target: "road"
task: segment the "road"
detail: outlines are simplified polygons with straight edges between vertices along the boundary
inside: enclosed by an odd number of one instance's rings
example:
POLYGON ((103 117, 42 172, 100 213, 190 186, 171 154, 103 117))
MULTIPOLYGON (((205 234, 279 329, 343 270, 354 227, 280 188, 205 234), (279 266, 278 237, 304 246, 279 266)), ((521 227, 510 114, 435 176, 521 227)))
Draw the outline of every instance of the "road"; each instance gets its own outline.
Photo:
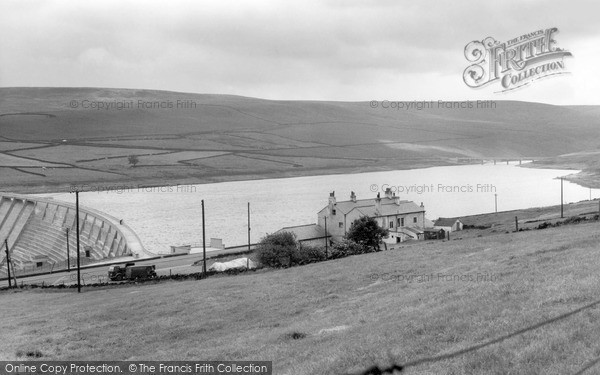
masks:
MULTIPOLYGON (((147 260, 139 260, 135 261, 135 265, 156 265, 157 276, 173 274, 185 274, 201 272, 202 266, 191 266, 194 262, 203 260, 203 256, 200 252, 199 254, 194 254, 147 260)), ((68 285, 77 283, 77 269, 72 267, 70 272, 60 272, 36 276, 22 277, 17 278, 18 283, 43 285, 68 285)), ((82 285, 105 282, 109 281, 107 275, 109 265, 90 268, 81 268, 81 273, 82 285)), ((207 259, 231 252, 226 250, 221 250, 207 252, 207 259)), ((8 286, 8 281, 4 280, 0 282, 0 287, 4 287, 8 286)), ((209 266, 212 263, 207 262, 209 266)), ((244 258, 244 255, 239 256, 244 258)))

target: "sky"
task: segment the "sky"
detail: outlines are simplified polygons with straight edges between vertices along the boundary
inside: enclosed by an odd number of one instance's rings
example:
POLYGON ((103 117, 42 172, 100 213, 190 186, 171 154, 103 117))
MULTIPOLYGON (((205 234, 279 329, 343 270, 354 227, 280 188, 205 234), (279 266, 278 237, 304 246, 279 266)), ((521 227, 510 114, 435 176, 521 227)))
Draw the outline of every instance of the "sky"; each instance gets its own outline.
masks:
POLYGON ((483 1, 383 0, 379 1, 333 0, 272 1, 182 0, 167 1, 135 0, 95 1, 65 0, 0 0, 0 87, 108 87, 238 95, 279 100, 330 100, 337 101, 410 100, 521 100, 554 104, 600 104, 600 28, 598 24, 600 1, 542 1, 532 0, 483 1), (538 30, 553 27, 559 30, 555 35, 556 46, 571 52, 573 56, 565 59, 565 74, 536 81, 520 89, 502 93, 499 82, 474 90, 463 82, 463 72, 471 64, 465 57, 465 46, 472 41, 492 37, 501 42, 538 30))

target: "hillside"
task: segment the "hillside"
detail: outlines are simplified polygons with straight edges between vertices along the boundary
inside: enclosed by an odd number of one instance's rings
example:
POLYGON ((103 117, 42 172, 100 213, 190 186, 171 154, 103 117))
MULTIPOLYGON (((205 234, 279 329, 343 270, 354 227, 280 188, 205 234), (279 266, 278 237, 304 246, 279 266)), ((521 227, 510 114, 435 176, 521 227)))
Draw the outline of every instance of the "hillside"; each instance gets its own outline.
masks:
MULTIPOLYGON (((355 374, 373 365, 390 366, 392 362, 406 366, 405 374, 488 374, 497 373, 550 374, 574 374, 598 357, 599 316, 597 312, 600 259, 597 255, 599 221, 514 233, 510 232, 513 213, 479 216, 477 223, 495 224, 491 231, 472 229, 454 234, 452 241, 424 241, 396 250, 349 257, 285 270, 264 271, 231 277, 213 277, 206 280, 133 285, 111 289, 86 288, 80 296, 73 290, 1 292, 5 311, 1 326, 6 338, 0 344, 0 360, 14 360, 32 355, 44 360, 151 360, 273 360, 274 374, 355 374), (129 339, 115 341, 115 336, 129 339)), ((556 217, 558 206, 544 210, 532 209, 519 213, 519 217, 556 217)), ((598 205, 597 201, 569 205, 568 212, 597 213, 598 205)))
POLYGON ((233 96, 193 94, 144 90, 84 88, 0 88, 0 172, 4 178, 0 182, 0 190, 16 190, 23 192, 68 190, 70 184, 110 185, 116 183, 154 184, 199 183, 257 178, 410 168, 461 163, 470 158, 543 158, 598 149, 600 136, 600 109, 588 106, 557 106, 535 103, 497 101, 495 108, 466 108, 438 108, 439 103, 433 102, 426 108, 396 109, 389 103, 377 102, 377 109, 368 102, 274 101, 233 96), (129 155, 137 155, 139 162, 134 168, 128 161, 129 155))

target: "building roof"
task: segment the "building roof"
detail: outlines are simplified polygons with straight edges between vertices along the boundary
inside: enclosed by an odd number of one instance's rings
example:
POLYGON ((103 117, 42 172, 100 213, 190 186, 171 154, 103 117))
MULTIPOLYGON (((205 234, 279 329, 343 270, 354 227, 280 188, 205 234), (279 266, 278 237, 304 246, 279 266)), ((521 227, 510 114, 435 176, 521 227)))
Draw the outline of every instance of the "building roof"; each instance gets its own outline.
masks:
POLYGON ((413 232, 411 233, 417 234, 421 234, 425 232, 421 229, 416 227, 400 227, 402 228, 398 229, 399 232, 404 231, 413 232))
POLYGON ((297 226, 285 227, 277 231, 276 233, 285 232, 289 232, 294 233, 298 241, 310 240, 311 239, 325 238, 326 236, 324 228, 316 224, 306 224, 297 226))
POLYGON ((30 256, 30 260, 33 261, 39 261, 48 260, 50 259, 49 256, 45 255, 37 254, 39 255, 34 255, 30 256))
POLYGON ((436 226, 449 227, 453 226, 457 221, 461 221, 459 219, 455 218, 439 218, 439 219, 435 221, 434 225, 436 226))
MULTIPOLYGON (((351 200, 339 202, 336 201, 335 208, 343 214, 347 214, 355 209, 359 211, 362 215, 371 217, 382 216, 388 216, 411 213, 425 212, 425 208, 418 205, 412 201, 404 200, 400 200, 395 197, 391 198, 387 197, 381 197, 381 210, 377 213, 376 204, 376 198, 357 200, 355 202, 351 200)), ((320 212, 328 208, 326 205, 320 212)))

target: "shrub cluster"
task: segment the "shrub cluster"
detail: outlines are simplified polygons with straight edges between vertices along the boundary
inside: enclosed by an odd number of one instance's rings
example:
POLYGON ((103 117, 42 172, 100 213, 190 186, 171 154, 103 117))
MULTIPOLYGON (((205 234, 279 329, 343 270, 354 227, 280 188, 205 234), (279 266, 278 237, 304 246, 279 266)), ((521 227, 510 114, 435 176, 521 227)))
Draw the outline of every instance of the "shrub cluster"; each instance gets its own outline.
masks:
POLYGON ((256 249, 257 258, 262 265, 276 268, 289 267, 323 261, 329 259, 335 259, 365 253, 380 251, 380 242, 389 232, 379 226, 375 219, 367 217, 361 217, 353 222, 344 240, 329 247, 327 253, 324 246, 313 246, 300 244, 292 232, 281 232, 265 236, 258 245, 256 249))
POLYGON ((491 228, 493 226, 490 224, 476 225, 472 225, 464 224, 463 227, 463 229, 474 229, 483 230, 491 228))
POLYGON ((353 255, 361 254, 369 252, 369 248, 360 245, 353 241, 346 239, 333 245, 331 251, 330 258, 334 259, 341 258, 353 255))
POLYGON ((290 233, 285 236, 286 242, 281 242, 281 233, 274 235, 266 236, 256 249, 257 258, 262 265, 275 268, 283 268, 319 262, 329 259, 336 259, 358 254, 362 254, 375 251, 370 247, 363 246, 353 241, 345 239, 328 247, 327 253, 324 246, 305 245, 297 243, 292 244, 289 238, 293 238, 293 234, 290 233), (271 236, 278 236, 278 238, 268 238, 271 236))
POLYGON ((600 216, 600 215, 596 214, 592 218, 588 219, 587 217, 583 216, 573 216, 568 218, 563 221, 559 221, 553 224, 554 223, 548 222, 544 222, 538 225, 536 229, 545 229, 551 227, 558 227, 562 225, 566 225, 577 224, 581 222, 590 221, 598 221, 600 216))
POLYGON ((257 247, 256 252, 259 262, 264 265, 271 267, 290 267, 298 262, 299 255, 299 248, 294 234, 290 232, 281 232, 265 236, 260 242, 257 247))

